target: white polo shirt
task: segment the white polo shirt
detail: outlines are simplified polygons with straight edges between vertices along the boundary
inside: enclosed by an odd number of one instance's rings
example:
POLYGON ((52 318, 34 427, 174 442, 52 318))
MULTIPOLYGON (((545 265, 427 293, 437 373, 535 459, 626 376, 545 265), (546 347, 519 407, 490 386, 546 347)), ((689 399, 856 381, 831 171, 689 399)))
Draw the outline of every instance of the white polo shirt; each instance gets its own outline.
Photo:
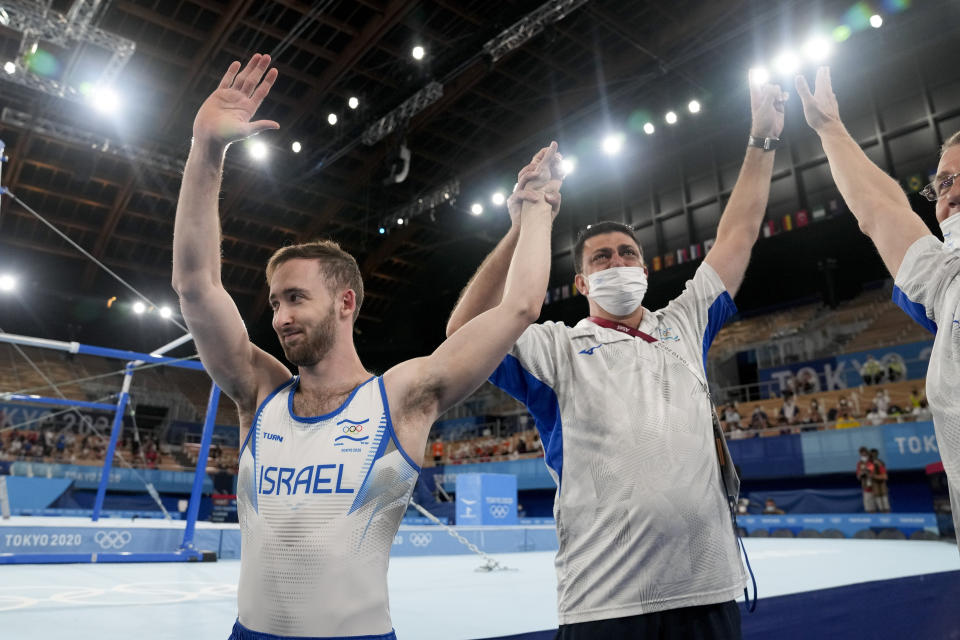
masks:
POLYGON ((557 557, 559 622, 565 624, 630 616, 683 607, 731 601, 743 591, 746 580, 719 469, 710 401, 703 383, 705 354, 718 330, 736 309, 718 274, 705 262, 678 297, 661 310, 645 312, 639 329, 660 341, 659 345, 583 320, 573 328, 553 322, 530 326, 491 377, 492 382, 525 404, 535 419, 545 450, 545 461, 558 487, 554 507, 559 543, 557 557))
POLYGON ((914 242, 907 251, 895 279, 893 300, 917 322, 935 334, 926 380, 926 394, 933 417, 935 432, 942 462, 948 478, 949 490, 955 527, 960 531, 960 396, 957 386, 960 381, 960 253, 945 250, 942 242, 932 235, 927 235, 914 242))

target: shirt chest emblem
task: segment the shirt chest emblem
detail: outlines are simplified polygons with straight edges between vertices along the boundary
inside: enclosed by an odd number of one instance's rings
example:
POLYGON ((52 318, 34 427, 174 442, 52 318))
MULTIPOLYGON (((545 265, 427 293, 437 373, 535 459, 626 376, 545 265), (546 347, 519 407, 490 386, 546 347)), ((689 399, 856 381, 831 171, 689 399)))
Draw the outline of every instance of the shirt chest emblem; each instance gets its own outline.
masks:
POLYGON ((680 337, 673 331, 672 327, 658 327, 657 332, 661 341, 671 341, 675 342, 680 340, 680 337))
POLYGON ((336 426, 341 433, 334 438, 334 445, 342 453, 358 453, 362 452, 364 447, 369 444, 370 438, 369 418, 361 421, 356 421, 348 419, 343 419, 337 422, 336 426))

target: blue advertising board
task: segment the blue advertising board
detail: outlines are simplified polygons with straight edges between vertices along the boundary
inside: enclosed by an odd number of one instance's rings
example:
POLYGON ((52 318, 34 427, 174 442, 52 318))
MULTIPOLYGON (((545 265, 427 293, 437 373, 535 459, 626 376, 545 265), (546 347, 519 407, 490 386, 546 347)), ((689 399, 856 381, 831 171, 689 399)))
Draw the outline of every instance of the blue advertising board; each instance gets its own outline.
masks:
MULTIPOLYGON (((109 490, 141 492, 145 490, 145 482, 151 482, 160 493, 190 493, 192 486, 194 473, 190 471, 118 468, 114 467, 110 473, 108 486, 109 490)), ((91 466, 17 461, 12 463, 10 470, 11 475, 32 477, 65 478, 74 481, 74 489, 97 489, 102 472, 102 467, 91 466)), ((212 493, 213 483, 208 474, 204 476, 203 493, 212 493)))
POLYGON ((837 529, 849 537, 863 529, 884 529, 891 528, 898 529, 908 536, 914 531, 923 530, 938 533, 936 515, 932 513, 860 514, 818 514, 737 516, 737 524, 751 533, 760 529, 772 532, 778 529, 789 529, 795 534, 804 529, 808 529, 822 532, 831 529, 837 529))
POLYGON ((506 474, 476 473, 458 475, 456 483, 456 525, 518 525, 517 492, 517 476, 506 474))
MULTIPOLYGON (((865 383, 859 372, 870 354, 885 367, 890 361, 898 361, 903 365, 905 373, 903 379, 918 379, 925 378, 933 340, 868 350, 782 366, 758 370, 758 377, 762 391, 777 394, 790 387, 791 381, 796 385, 810 384, 811 388, 807 391, 812 393, 856 387, 865 383)), ((897 380, 888 380, 885 377, 884 382, 894 382, 897 380)))

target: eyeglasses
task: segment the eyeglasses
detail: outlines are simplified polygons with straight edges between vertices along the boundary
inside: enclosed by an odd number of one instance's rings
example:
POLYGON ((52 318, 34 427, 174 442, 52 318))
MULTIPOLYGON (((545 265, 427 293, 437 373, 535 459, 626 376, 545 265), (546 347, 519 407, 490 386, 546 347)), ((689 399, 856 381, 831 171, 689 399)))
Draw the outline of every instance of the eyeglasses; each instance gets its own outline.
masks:
POLYGON ((939 182, 935 181, 925 186, 919 193, 931 202, 935 202, 946 195, 952 187, 956 178, 960 176, 959 172, 941 179, 939 182))

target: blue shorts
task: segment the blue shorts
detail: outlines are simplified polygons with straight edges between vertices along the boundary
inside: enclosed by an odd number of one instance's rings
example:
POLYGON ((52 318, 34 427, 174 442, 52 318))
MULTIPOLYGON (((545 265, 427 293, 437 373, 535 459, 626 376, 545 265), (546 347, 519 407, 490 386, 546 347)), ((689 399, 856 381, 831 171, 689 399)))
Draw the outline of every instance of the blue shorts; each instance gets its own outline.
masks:
POLYGON ((397 640, 394 630, 387 634, 355 636, 325 637, 281 636, 249 630, 236 621, 228 640, 397 640))

